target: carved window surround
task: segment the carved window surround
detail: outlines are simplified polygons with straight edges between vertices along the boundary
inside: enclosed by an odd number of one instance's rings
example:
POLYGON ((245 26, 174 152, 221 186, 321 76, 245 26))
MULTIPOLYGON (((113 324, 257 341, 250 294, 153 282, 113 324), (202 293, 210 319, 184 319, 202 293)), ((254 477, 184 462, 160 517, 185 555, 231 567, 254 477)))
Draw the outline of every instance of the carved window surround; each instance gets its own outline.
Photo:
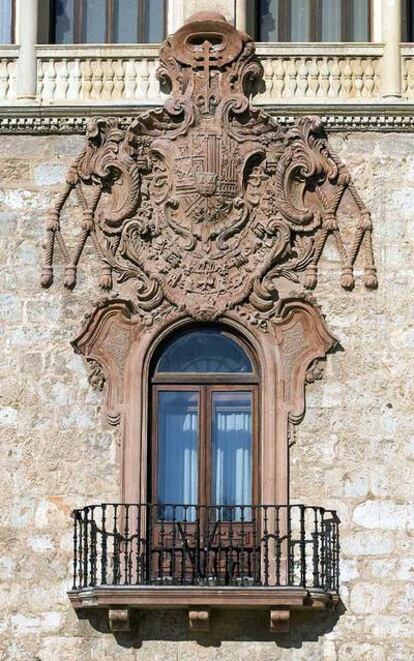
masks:
MULTIPOLYGON (((240 334, 257 356, 262 377, 262 392, 260 414, 260 455, 262 491, 260 503, 287 503, 289 491, 288 478, 288 423, 298 424, 304 415, 305 405, 305 384, 313 379, 310 371, 313 365, 335 347, 337 341, 328 331, 325 322, 312 298, 285 298, 277 312, 269 321, 265 332, 245 323, 238 313, 229 313, 222 316, 220 322, 223 326, 240 334)), ((98 307, 80 335, 73 343, 74 349, 90 361, 101 366, 106 385, 105 392, 107 417, 111 424, 121 424, 122 474, 121 501, 126 503, 145 502, 147 495, 149 384, 150 364, 155 353, 166 337, 192 324, 194 319, 185 314, 146 328, 140 318, 134 317, 129 301, 113 301, 109 299, 98 307), (136 466, 141 466, 141 474, 137 474, 136 466)), ((91 378, 95 382, 97 374, 93 370, 91 378)))
MULTIPOLYGON (((365 287, 377 288, 370 216, 346 167, 333 152, 318 118, 304 118, 288 128, 250 104, 249 97, 261 88, 264 73, 250 38, 227 23, 218 13, 197 14, 161 46, 158 76, 171 95, 160 109, 136 115, 130 123, 118 118, 97 118, 89 123, 85 148, 73 164, 48 219, 42 287, 52 286, 55 260, 64 258, 64 287, 74 289, 83 248, 90 240, 100 264, 100 289, 115 292, 102 299, 87 316, 82 331, 72 345, 89 363, 91 384, 104 391, 108 421, 120 425, 121 484, 120 505, 115 507, 114 533, 108 537, 106 504, 90 506, 74 512, 74 588, 69 595, 75 607, 109 607, 111 627, 128 626, 128 609, 163 605, 189 607, 191 628, 208 627, 209 607, 257 605, 269 609, 271 630, 286 626, 289 609, 329 607, 338 602, 338 521, 334 511, 318 525, 310 540, 305 540, 305 508, 301 510, 299 539, 292 539, 289 529, 289 443, 292 427, 301 421, 305 408, 305 385, 322 377, 320 362, 337 345, 313 296, 302 291, 317 288, 319 263, 328 237, 332 238, 341 262, 340 285, 348 291, 354 287, 354 265, 362 259, 365 287), (259 508, 273 507, 277 513, 277 534, 269 534, 265 508, 260 515, 260 544, 252 543, 249 553, 260 558, 247 591, 244 575, 224 575, 216 572, 214 582, 224 579, 225 589, 182 583, 178 586, 153 581, 153 564, 147 554, 152 512, 157 503, 148 503, 149 421, 149 393, 152 359, 162 342, 187 326, 213 322, 242 338, 255 357, 260 375, 260 392, 258 433, 260 481, 259 508), (69 197, 74 195, 82 212, 81 229, 71 250, 65 242, 62 212, 69 197), (311 569, 306 563, 307 542, 321 546, 322 561, 311 569), (130 541, 129 508, 146 514, 130 541), (115 546, 112 583, 106 572, 108 538, 115 546), (101 538, 104 575, 97 575, 96 548, 101 538), (267 557, 270 544, 277 566, 269 572, 267 557), (300 548, 300 576, 294 576, 296 548, 300 548), (326 566, 334 564, 335 573, 327 578, 326 566), (327 538, 332 558, 325 564, 327 538), (137 588, 129 577, 135 572, 137 588), (280 519, 278 508, 286 508, 280 519), (356 219, 349 229, 349 217, 356 219)), ((211 538, 206 547, 183 531, 187 562, 198 549, 207 559, 206 572, 197 574, 198 583, 211 580, 211 538)))

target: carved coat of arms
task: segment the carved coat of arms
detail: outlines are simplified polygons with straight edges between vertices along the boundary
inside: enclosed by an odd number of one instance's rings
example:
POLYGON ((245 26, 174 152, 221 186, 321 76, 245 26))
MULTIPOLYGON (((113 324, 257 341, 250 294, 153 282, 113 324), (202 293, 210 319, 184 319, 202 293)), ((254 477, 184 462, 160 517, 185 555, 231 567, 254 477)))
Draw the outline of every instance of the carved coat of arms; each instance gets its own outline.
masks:
POLYGON ((365 285, 374 289, 377 283, 372 251, 370 215, 356 190, 347 169, 329 147, 323 127, 317 118, 304 118, 291 127, 282 127, 268 114, 251 107, 250 98, 261 86, 263 73, 251 39, 227 23, 221 15, 210 13, 196 16, 162 45, 158 76, 164 89, 172 92, 163 108, 142 114, 127 125, 121 120, 98 117, 89 126, 86 146, 68 173, 65 189, 50 213, 42 285, 48 287, 53 281, 53 255, 57 243, 65 259, 65 286, 74 287, 79 258, 90 236, 102 266, 100 286, 109 290, 115 281, 129 287, 138 309, 153 310, 166 302, 196 319, 214 319, 235 306, 247 304, 261 311, 270 310, 278 296, 279 283, 283 277, 313 290, 317 283, 318 263, 328 237, 332 235, 342 266, 341 285, 347 289, 354 285, 353 267, 358 255, 362 252, 365 285), (60 226, 61 211, 70 194, 75 193, 82 211, 82 227, 75 246, 69 250, 63 239, 60 226), (353 216, 352 234, 341 230, 338 211, 343 202, 353 216))

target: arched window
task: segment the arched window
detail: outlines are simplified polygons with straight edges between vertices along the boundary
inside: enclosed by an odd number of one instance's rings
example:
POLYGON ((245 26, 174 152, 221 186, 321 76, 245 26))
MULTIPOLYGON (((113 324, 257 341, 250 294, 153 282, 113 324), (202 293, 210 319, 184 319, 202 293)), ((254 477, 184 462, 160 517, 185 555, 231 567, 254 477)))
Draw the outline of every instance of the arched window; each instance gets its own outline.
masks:
POLYGON ((159 42, 163 40, 166 32, 165 27, 166 14, 164 0, 52 0, 52 42, 58 44, 81 43, 134 43, 159 42))
POLYGON ((337 42, 370 41, 370 0, 257 0, 257 28, 258 40, 262 41, 285 42, 337 42))
MULTIPOLYGON (((152 377, 152 467, 150 483, 150 500, 162 506, 163 519, 184 516, 171 506, 228 506, 228 517, 235 521, 242 516, 240 507, 254 504, 257 497, 257 418, 258 376, 252 353, 241 340, 219 326, 199 326, 180 332, 164 343, 156 357, 152 377)), ((186 513, 187 520, 195 520, 195 509, 186 513)))

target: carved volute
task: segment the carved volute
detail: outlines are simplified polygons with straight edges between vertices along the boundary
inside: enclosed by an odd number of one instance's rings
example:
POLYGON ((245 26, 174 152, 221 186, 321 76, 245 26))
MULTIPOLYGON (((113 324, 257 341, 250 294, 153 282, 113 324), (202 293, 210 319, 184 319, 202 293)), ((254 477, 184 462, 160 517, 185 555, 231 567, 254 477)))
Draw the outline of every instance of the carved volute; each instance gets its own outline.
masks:
POLYGON ((341 285, 347 290, 354 286, 353 267, 359 255, 363 260, 365 286, 372 289, 378 286, 371 245, 371 217, 357 192, 347 168, 333 152, 319 118, 303 117, 291 128, 280 126, 269 114, 253 107, 250 100, 263 83, 263 72, 250 37, 234 28, 219 13, 196 14, 161 46, 158 76, 164 91, 171 93, 163 107, 140 115, 128 125, 116 118, 96 118, 89 124, 85 148, 69 170, 64 188, 49 216, 42 286, 49 287, 53 281, 53 259, 57 247, 65 262, 65 287, 75 287, 78 264, 86 242, 91 240, 101 265, 100 288, 115 291, 92 312, 74 346, 91 362, 93 380, 106 390, 108 412, 112 422, 118 422, 123 412, 134 411, 124 422, 124 458, 143 458, 144 431, 139 450, 131 449, 136 428, 145 429, 145 401, 138 420, 137 405, 131 403, 132 382, 143 393, 150 355, 158 339, 175 327, 194 321, 221 321, 246 332, 262 357, 262 366, 272 372, 272 377, 264 377, 268 409, 263 433, 269 457, 274 446, 286 452, 288 421, 298 422, 303 414, 303 384, 319 371, 308 371, 335 343, 313 298, 302 293, 317 286, 319 259, 331 234, 342 264, 341 285), (60 224, 61 209, 72 194, 83 211, 81 231, 71 254, 65 244, 60 224), (343 203, 355 219, 351 229, 344 226, 339 211, 343 203), (277 400, 278 422, 269 411, 269 397, 277 400))

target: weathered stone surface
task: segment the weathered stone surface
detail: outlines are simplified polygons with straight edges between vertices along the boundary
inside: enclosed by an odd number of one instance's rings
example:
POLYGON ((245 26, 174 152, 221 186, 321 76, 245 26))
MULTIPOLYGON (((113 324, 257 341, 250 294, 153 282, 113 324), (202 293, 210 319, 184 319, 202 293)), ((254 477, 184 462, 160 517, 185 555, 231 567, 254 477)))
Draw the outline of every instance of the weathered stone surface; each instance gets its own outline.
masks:
MULTIPOLYGON (((102 395, 91 390, 82 361, 73 352, 68 342, 79 332, 78 321, 89 308, 96 281, 96 265, 89 254, 75 293, 55 288, 44 295, 38 285, 44 212, 54 192, 46 182, 28 184, 27 179, 0 182, 3 193, 0 206, 1 260, 0 376, 1 490, 0 525, 0 651, 1 661, 99 661, 117 659, 225 659, 274 660, 405 661, 414 655, 413 593, 414 567, 412 548, 414 451, 412 429, 414 391, 413 300, 412 293, 414 236, 412 202, 407 181, 412 181, 414 136, 361 134, 334 136, 335 146, 353 173, 360 173, 364 200, 372 208, 375 227, 374 246, 380 279, 378 292, 366 292, 358 282, 352 296, 333 285, 337 265, 330 257, 321 264, 317 296, 344 350, 328 357, 324 379, 307 387, 307 413, 291 449, 291 492, 296 501, 336 508, 342 520, 341 555, 344 559, 342 589, 348 608, 329 632, 300 618, 294 621, 292 633, 282 640, 269 640, 267 619, 259 613, 212 619, 212 633, 207 640, 188 639, 186 613, 144 614, 139 631, 121 641, 75 616, 64 593, 71 583, 71 509, 89 502, 118 501, 119 465, 116 430, 109 429, 102 415, 102 395)), ((0 162, 9 161, 11 152, 30 162, 31 172, 62 155, 66 167, 81 145, 79 137, 7 136, 0 143, 0 162)))

